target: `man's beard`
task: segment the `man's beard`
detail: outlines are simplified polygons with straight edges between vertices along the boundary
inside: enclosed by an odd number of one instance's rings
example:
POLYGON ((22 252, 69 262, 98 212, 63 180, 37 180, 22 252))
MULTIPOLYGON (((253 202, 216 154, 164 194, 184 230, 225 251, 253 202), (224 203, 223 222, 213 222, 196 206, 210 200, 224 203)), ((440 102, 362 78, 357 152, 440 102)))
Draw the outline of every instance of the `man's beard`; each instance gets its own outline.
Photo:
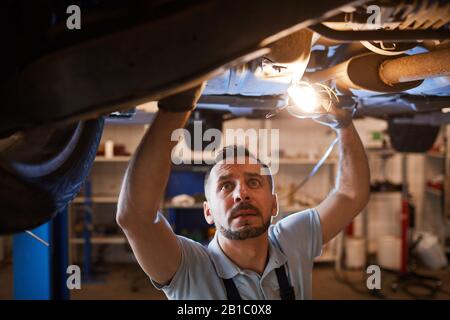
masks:
MULTIPOLYGON (((244 240, 257 237, 261 235, 267 231, 271 223, 271 219, 270 218, 259 227, 253 227, 246 225, 243 230, 235 231, 231 230, 231 228, 226 228, 221 225, 216 224, 216 229, 220 231, 222 235, 231 240, 244 240)), ((257 215, 262 218, 262 215, 259 209, 249 204, 243 203, 232 210, 231 215, 234 216, 234 212, 244 209, 251 209, 255 210, 257 215)))

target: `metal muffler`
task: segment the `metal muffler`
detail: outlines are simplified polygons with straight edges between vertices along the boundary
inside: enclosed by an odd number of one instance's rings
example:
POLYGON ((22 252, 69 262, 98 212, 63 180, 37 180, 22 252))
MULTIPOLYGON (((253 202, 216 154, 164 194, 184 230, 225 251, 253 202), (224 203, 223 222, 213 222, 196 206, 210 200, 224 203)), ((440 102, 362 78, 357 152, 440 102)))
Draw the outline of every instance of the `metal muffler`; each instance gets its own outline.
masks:
POLYGON ((414 81, 435 77, 446 76, 450 76, 450 49, 443 49, 445 50, 440 50, 393 59, 384 61, 379 68, 379 76, 383 82, 389 85, 414 81))
POLYGON ((307 79, 312 82, 334 82, 337 88, 344 93, 350 93, 350 90, 365 90, 384 93, 391 93, 404 91, 417 87, 427 78, 450 75, 450 49, 436 51, 414 55, 403 55, 399 57, 393 58, 372 53, 368 53, 356 56, 344 62, 330 68, 313 73, 306 76, 307 79))

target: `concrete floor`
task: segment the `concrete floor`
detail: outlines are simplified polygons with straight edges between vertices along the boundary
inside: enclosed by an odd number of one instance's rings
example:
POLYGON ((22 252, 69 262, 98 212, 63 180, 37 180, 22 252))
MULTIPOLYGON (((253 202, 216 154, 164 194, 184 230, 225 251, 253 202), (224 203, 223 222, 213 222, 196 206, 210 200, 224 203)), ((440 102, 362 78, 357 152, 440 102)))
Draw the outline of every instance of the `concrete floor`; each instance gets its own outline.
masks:
MULTIPOLYGON (((82 290, 71 290, 71 298, 75 300, 81 299, 90 300, 122 300, 126 299, 145 300, 154 300, 165 299, 164 294, 160 291, 156 290, 149 282, 146 276, 137 266, 127 265, 114 265, 107 268, 108 272, 103 274, 99 274, 94 282, 90 283, 82 283, 82 290)), ((333 267, 330 265, 317 265, 314 270, 313 275, 313 295, 314 299, 336 300, 379 299, 373 295, 370 295, 368 290, 364 288, 365 281, 363 271, 346 271, 344 275, 353 283, 355 283, 356 291, 336 279, 333 267)), ((13 299, 12 288, 12 266, 10 264, 0 267, 0 299, 13 299)), ((392 292, 390 288, 392 282, 396 277, 383 271, 382 276, 382 287, 381 291, 388 299, 412 299, 412 297, 401 291, 397 292, 392 292)), ((444 282, 443 288, 447 293, 439 292, 434 299, 450 299, 450 273, 447 269, 436 272, 425 272, 438 277, 444 282)), ((418 288, 414 291, 418 294, 427 293, 418 288)))

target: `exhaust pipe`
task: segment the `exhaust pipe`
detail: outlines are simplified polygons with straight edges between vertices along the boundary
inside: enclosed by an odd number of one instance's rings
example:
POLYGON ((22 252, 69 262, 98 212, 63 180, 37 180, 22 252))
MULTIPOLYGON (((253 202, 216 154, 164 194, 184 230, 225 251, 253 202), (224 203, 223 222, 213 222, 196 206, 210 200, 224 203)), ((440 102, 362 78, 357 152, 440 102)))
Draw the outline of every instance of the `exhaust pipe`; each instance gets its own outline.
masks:
POLYGON ((383 82, 389 85, 425 79, 426 78, 445 76, 450 76, 450 49, 435 51, 388 60, 384 61, 379 68, 379 76, 383 82))
POLYGON ((331 68, 306 75, 305 78, 312 82, 322 82, 333 81, 338 89, 345 93, 350 93, 351 90, 366 90, 384 93, 393 93, 411 89, 420 85, 426 77, 427 78, 450 75, 450 49, 444 49, 427 53, 409 56, 405 55, 397 58, 392 58, 372 53, 366 53, 352 58, 331 68))

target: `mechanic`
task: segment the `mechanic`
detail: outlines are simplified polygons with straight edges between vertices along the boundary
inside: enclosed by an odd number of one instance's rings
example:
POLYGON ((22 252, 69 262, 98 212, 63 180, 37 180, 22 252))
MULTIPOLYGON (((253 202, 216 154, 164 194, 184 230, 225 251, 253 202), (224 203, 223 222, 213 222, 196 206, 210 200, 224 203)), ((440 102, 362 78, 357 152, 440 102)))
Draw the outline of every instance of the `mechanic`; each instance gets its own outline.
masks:
POLYGON ((352 123, 350 113, 334 107, 331 113, 316 120, 335 129, 339 140, 339 165, 335 188, 316 208, 289 215, 275 224, 271 224, 271 218, 277 215, 278 205, 271 175, 261 175, 261 168, 266 167, 249 153, 245 153, 245 163, 219 161, 212 168, 205 180, 204 216, 209 224, 215 224, 217 232, 207 247, 184 237, 176 235, 162 214, 158 212, 170 172, 171 164, 171 152, 177 142, 170 139, 174 129, 183 128, 202 91, 203 85, 158 101, 159 110, 153 123, 144 136, 127 169, 119 197, 117 221, 127 237, 139 264, 149 277, 155 287, 162 289, 169 299, 226 299, 230 300, 251 299, 311 299, 313 259, 321 254, 321 247, 343 230, 366 205, 369 198, 369 168, 363 145, 352 123))

